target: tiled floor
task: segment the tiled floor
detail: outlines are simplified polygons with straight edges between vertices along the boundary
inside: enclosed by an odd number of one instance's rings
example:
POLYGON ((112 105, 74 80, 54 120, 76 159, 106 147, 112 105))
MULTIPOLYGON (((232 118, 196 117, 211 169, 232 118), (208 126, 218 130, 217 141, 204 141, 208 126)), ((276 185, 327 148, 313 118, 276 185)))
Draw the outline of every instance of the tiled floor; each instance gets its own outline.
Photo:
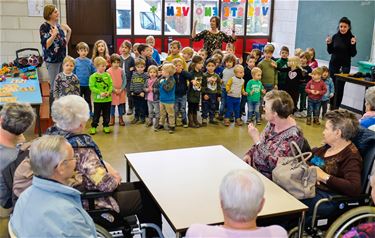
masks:
MULTIPOLYGON (((120 127, 116 124, 113 128, 113 132, 108 135, 104 134, 99 126, 98 134, 93 137, 101 150, 105 160, 111 163, 121 174, 124 179, 126 174, 125 167, 125 162, 123 154, 127 153, 151 151, 212 145, 222 145, 241 158, 253 143, 247 133, 247 129, 246 125, 239 127, 234 127, 232 124, 228 129, 222 125, 209 125, 206 127, 197 129, 177 127, 175 134, 170 134, 165 130, 154 132, 151 128, 147 128, 143 125, 130 125, 130 117, 126 117, 126 127, 120 127)), ((303 119, 297 119, 299 125, 312 147, 320 145, 322 140, 322 133, 324 126, 307 126, 303 119)), ((7 218, 0 218, 0 237, 6 237, 7 231, 7 218)), ((32 139, 34 136, 31 131, 26 134, 27 139, 32 139)), ((163 230, 169 234, 171 234, 167 226, 163 230)), ((264 127, 264 123, 258 127, 261 131, 264 127)))

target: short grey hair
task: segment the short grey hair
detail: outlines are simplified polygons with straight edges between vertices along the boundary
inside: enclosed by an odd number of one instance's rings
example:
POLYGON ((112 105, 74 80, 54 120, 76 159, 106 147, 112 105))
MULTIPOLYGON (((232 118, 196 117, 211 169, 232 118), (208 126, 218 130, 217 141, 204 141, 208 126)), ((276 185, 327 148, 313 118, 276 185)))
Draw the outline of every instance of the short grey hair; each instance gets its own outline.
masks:
POLYGON ((221 205, 224 212, 229 218, 235 221, 240 222, 245 222, 250 221, 256 218, 260 208, 262 202, 264 197, 264 186, 262 182, 258 176, 253 172, 249 169, 242 169, 229 172, 223 179, 220 186, 220 195, 221 205))
POLYGON ((86 101, 82 97, 75 95, 69 95, 60 98, 53 102, 51 115, 53 120, 56 124, 57 127, 66 131, 71 131, 78 128, 81 123, 86 123, 90 117, 89 112, 89 107, 86 101))
POLYGON ((365 96, 365 101, 370 105, 371 109, 371 110, 375 110, 375 86, 371 86, 373 87, 369 87, 366 91, 365 96))
POLYGON ((50 178, 53 174, 55 169, 59 162, 63 160, 67 157, 68 153, 65 147, 66 144, 70 145, 64 137, 60 136, 44 135, 33 142, 30 147, 30 163, 32 170, 34 174, 46 178, 50 178))
POLYGON ((33 123, 35 119, 35 114, 30 104, 13 102, 14 103, 9 103, 5 104, 0 112, 0 117, 2 118, 1 127, 5 130, 15 135, 19 135, 25 132, 33 123))

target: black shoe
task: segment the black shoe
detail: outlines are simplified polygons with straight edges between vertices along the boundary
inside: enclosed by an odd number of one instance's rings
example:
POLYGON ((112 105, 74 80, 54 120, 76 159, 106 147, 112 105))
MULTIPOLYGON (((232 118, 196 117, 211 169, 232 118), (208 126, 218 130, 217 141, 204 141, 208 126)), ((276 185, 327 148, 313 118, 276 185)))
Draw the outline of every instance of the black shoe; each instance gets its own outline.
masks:
POLYGON ((165 128, 164 127, 163 125, 162 125, 157 125, 154 130, 157 131, 165 128))
POLYGON ((210 122, 209 123, 214 125, 218 125, 219 123, 213 119, 208 121, 210 122))
POLYGON ((231 123, 234 122, 234 119, 233 116, 230 120, 231 123))
POLYGON ((169 127, 169 134, 173 134, 175 131, 175 127, 169 127))

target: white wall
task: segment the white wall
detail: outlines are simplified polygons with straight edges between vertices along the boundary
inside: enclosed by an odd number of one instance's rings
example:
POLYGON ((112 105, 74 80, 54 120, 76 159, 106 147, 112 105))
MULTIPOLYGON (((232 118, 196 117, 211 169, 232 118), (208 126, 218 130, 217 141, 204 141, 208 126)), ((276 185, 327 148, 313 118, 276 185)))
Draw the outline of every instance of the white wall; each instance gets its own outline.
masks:
MULTIPOLYGON (((41 16, 28 16, 28 0, 0 0, 0 61, 1 63, 14 61, 15 57, 15 53, 18 49, 31 47, 39 49, 40 53, 42 53, 41 48, 39 30, 40 25, 46 20, 41 16)), ((45 0, 45 4, 54 3, 60 11, 61 20, 62 24, 66 22, 66 9, 65 0, 45 0)), ((42 79, 45 79, 46 75, 44 66, 40 69, 42 79)))

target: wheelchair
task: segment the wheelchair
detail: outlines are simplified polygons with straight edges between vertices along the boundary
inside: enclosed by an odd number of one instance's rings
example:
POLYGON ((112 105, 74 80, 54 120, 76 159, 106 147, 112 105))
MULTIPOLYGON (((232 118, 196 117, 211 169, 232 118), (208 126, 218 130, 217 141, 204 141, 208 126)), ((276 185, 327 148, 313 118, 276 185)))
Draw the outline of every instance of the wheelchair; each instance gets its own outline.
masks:
MULTIPOLYGON (((351 197, 340 195, 333 196, 319 200, 315 205, 313 212, 312 220, 311 224, 304 224, 310 228, 304 232, 303 237, 311 237, 316 238, 325 237, 329 238, 334 237, 340 237, 339 234, 343 234, 346 232, 352 227, 364 222, 375 221, 375 207, 372 206, 372 200, 370 194, 371 189, 369 179, 371 175, 375 175, 375 132, 369 130, 361 127, 353 142, 358 149, 363 159, 363 168, 361 178, 362 183, 361 194, 355 197, 351 197), (318 214, 318 209, 320 205, 327 202, 336 202, 337 206, 335 211, 327 217, 318 214)), ((288 232, 288 237, 298 237, 298 227, 295 227, 288 232)))

